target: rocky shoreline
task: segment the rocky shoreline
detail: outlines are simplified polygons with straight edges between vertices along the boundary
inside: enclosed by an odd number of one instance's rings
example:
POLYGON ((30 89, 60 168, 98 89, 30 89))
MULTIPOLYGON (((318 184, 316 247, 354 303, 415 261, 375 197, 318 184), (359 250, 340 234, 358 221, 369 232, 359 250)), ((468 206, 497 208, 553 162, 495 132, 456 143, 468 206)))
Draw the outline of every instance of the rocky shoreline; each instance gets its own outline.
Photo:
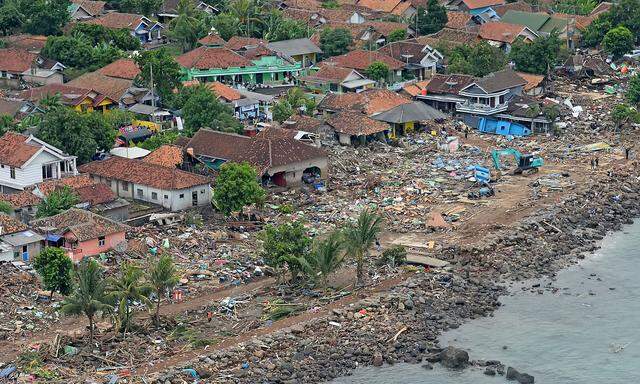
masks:
MULTIPOLYGON (((444 352, 437 340, 442 332, 459 326, 468 319, 491 315, 500 304, 498 298, 507 292, 507 287, 498 284, 545 276, 554 276, 557 271, 577 261, 598 248, 598 243, 608 232, 619 230, 640 214, 639 185, 638 174, 618 174, 589 180, 589 187, 565 196, 553 206, 539 210, 511 228, 504 228, 487 235, 479 246, 467 247, 454 246, 444 250, 439 257, 450 262, 453 267, 451 271, 433 271, 416 273, 391 290, 364 298, 347 308, 334 310, 330 315, 224 350, 212 352, 182 366, 169 369, 151 378, 155 383, 181 383, 186 376, 185 368, 193 369, 198 376, 207 382, 226 383, 319 383, 350 374, 359 366, 401 363, 423 363, 427 369, 432 362, 441 361, 444 352)), ((480 366, 487 366, 486 373, 506 373, 498 362, 473 362, 480 366)), ((521 382, 533 379, 512 369, 510 377, 521 382)))

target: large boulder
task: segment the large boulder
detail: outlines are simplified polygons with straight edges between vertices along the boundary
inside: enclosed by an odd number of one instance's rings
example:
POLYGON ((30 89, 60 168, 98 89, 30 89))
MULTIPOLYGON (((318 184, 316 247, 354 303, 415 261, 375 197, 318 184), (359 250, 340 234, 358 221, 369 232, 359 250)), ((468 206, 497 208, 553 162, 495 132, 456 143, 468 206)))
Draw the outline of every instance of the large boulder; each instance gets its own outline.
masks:
POLYGON ((450 346, 442 351, 440 355, 440 363, 444 366, 451 369, 459 369, 464 368, 468 365, 469 361, 469 356, 467 352, 461 349, 450 346))
POLYGON ((518 381, 519 384, 534 384, 534 377, 528 374, 518 372, 515 368, 511 367, 508 367, 506 377, 509 380, 514 380, 518 381))

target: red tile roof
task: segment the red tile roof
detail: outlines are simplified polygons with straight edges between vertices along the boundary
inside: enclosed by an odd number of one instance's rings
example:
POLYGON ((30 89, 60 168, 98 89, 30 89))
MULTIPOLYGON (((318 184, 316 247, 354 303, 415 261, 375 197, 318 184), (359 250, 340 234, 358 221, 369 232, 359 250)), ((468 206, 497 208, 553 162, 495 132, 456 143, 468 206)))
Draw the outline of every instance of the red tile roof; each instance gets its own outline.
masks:
POLYGON ((348 111, 343 111, 330 116, 326 121, 327 124, 334 128, 335 132, 358 136, 363 135, 370 135, 390 129, 389 125, 385 123, 372 119, 365 115, 348 111))
POLYGON ((403 104, 412 102, 411 100, 404 96, 392 91, 384 89, 370 89, 359 93, 329 94, 319 103, 318 108, 321 109, 335 111, 343 111, 348 110, 361 112, 370 115, 391 109, 403 104))
POLYGON ((521 72, 516 72, 516 74, 527 82, 528 83, 524 86, 524 90, 527 91, 532 89, 538 86, 544 81, 545 77, 544 75, 538 75, 521 72))
POLYGON ((112 180, 121 180, 165 190, 176 190, 190 188, 196 186, 204 185, 209 183, 209 179, 203 176, 183 171, 146 162, 141 160, 118 157, 112 157, 105 160, 95 161, 82 165, 78 169, 82 172, 100 176, 112 180))
POLYGON ((41 201, 41 199, 30 191, 26 190, 15 193, 9 194, 0 194, 0 201, 4 201, 10 204, 12 208, 16 209, 21 208, 38 205, 41 201))
POLYGON ((253 65, 251 61, 227 48, 221 47, 207 47, 201 46, 176 58, 176 61, 182 66, 186 68, 205 69, 219 68, 223 69, 231 67, 245 67, 253 65))
POLYGON ((101 75, 118 78, 132 80, 141 72, 139 68, 133 59, 122 58, 115 61, 102 68, 97 71, 101 75))
POLYGON ((202 45, 209 46, 217 45, 222 46, 226 43, 224 39, 222 39, 219 35, 215 34, 210 34, 197 41, 202 45))
POLYGON ((434 34, 419 37, 409 41, 415 41, 421 44, 427 44, 432 46, 442 43, 454 46, 468 44, 466 45, 473 44, 478 41, 478 33, 476 32, 446 28, 443 29, 434 34))
POLYGON ((28 227, 18 220, 4 213, 0 213, 0 234, 4 235, 24 231, 28 229, 28 227))
POLYGON ((226 48, 236 51, 244 49, 247 47, 256 46, 260 44, 267 44, 267 41, 261 39, 248 37, 233 36, 229 39, 225 45, 226 48))
POLYGON ((425 86, 428 94, 458 94, 459 91, 475 81, 474 77, 469 75, 449 74, 451 75, 435 74, 425 86))
POLYGON ((378 21, 369 21, 362 24, 366 25, 379 33, 384 36, 387 37, 393 32, 397 30, 402 30, 406 31, 410 25, 403 23, 396 22, 378 21))
POLYGON ((448 21, 444 27, 455 29, 466 29, 467 25, 471 21, 472 15, 468 13, 460 12, 447 12, 448 21))
POLYGON ((33 52, 40 52, 44 47, 46 43, 47 37, 40 35, 18 34, 0 38, 0 40, 5 42, 7 48, 12 48, 25 50, 33 52))
POLYGON ((127 90, 133 85, 133 81, 129 79, 112 77, 107 76, 98 72, 89 72, 65 84, 76 87, 93 90, 107 96, 111 99, 117 102, 121 99, 127 90))
POLYGON ((175 167, 183 163, 183 148, 173 145, 163 145, 158 148, 143 158, 142 161, 149 163, 160 165, 166 167, 175 167))
POLYGON ((471 10, 480 8, 489 7, 495 5, 501 5, 505 3, 505 1, 503 0, 463 0, 464 4, 471 10))
POLYGON ((92 206, 109 202, 113 201, 117 198, 115 194, 110 187, 105 184, 101 183, 93 183, 93 184, 80 187, 73 189, 78 196, 80 201, 84 203, 88 203, 92 206))
POLYGON ((21 73, 30 69, 38 56, 37 54, 20 49, 8 48, 6 49, 0 49, 0 70, 15 73, 21 73))
POLYGON ((79 176, 67 177, 60 179, 51 180, 43 182, 37 185, 37 189, 45 196, 47 196, 56 189, 67 186, 73 190, 91 185, 96 184, 88 175, 77 175, 79 176))
MULTIPOLYGON (((66 84, 48 84, 44 86, 25 90, 20 93, 21 98, 32 101, 38 101, 45 97, 59 94, 61 97, 61 102, 66 105, 76 105, 81 102, 92 93, 91 89, 77 87, 71 86, 66 84)), ((99 99, 103 101, 103 96, 96 92, 94 92, 99 94, 94 97, 94 102, 99 99)))
POLYGON ((40 145, 29 143, 26 142, 29 137, 13 132, 8 131, 0 139, 0 164, 18 168, 21 167, 41 149, 40 145))
POLYGON ((81 22, 91 24, 95 24, 103 26, 107 28, 114 29, 133 29, 137 27, 143 20, 144 16, 137 14, 115 12, 111 12, 96 18, 86 20, 82 20, 81 22))
POLYGON ((335 64, 326 62, 319 63, 319 70, 316 72, 310 75, 299 78, 304 81, 334 82, 339 83, 345 80, 355 69, 350 68, 346 68, 335 64))
POLYGON ((31 224, 36 231, 47 232, 57 232, 62 234, 71 233, 75 236, 78 241, 84 241, 96 239, 100 237, 122 232, 126 232, 129 227, 102 216, 93 213, 89 211, 75 208, 71 208, 65 212, 49 217, 32 221, 31 224))
POLYGON ((403 91, 410 95, 411 96, 416 96, 420 94, 422 94, 423 90, 425 90, 426 86, 429 84, 430 80, 423 80, 425 81, 421 81, 411 84, 407 85, 403 87, 403 91))
POLYGON ((305 144, 293 139, 267 139, 255 138, 205 129, 200 129, 193 137, 185 147, 197 156, 202 155, 212 158, 221 159, 236 162, 247 162, 257 168, 261 174, 273 167, 284 166, 298 162, 327 157, 326 152, 322 149, 305 144))
POLYGON ((511 10, 527 12, 533 12, 533 7, 528 3, 524 1, 517 1, 512 3, 508 3, 501 5, 492 7, 497 14, 501 17, 504 16, 507 11, 511 10))
POLYGON ((104 1, 81 0, 72 0, 72 3, 77 4, 83 7, 91 16, 95 16, 100 14, 104 12, 106 2, 104 1))
POLYGON ((224 99, 228 102, 238 100, 244 97, 238 92, 238 91, 226 85, 219 82, 212 82, 204 84, 211 90, 220 98, 224 99))
POLYGON ((286 125, 284 122, 282 125, 283 128, 291 130, 295 130, 316 133, 318 133, 318 129, 323 125, 322 121, 313 117, 308 116, 304 115, 299 115, 295 114, 297 115, 293 115, 286 120, 286 125))
POLYGON ((522 25, 499 22, 488 22, 480 26, 479 35, 482 39, 508 43, 513 43, 524 30, 526 27, 522 25))
POLYGON ((402 0, 359 0, 356 5, 375 10, 381 11, 387 13, 391 13, 398 6, 399 6, 402 0))
POLYGON ((377 61, 385 63, 389 68, 391 70, 397 70, 404 67, 404 63, 378 51, 354 50, 340 56, 332 57, 326 60, 335 63, 343 67, 350 68, 363 71, 367 69, 368 66, 377 61))

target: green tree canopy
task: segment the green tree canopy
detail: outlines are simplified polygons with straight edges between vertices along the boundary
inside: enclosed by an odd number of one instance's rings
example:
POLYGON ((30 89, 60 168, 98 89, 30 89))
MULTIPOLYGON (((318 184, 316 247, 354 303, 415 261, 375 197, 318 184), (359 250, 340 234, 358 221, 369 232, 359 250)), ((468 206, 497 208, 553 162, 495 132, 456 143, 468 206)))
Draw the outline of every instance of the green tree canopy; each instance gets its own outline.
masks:
POLYGON ((241 212, 244 207, 253 204, 258 204, 263 202, 265 196, 265 192, 258 181, 258 176, 256 170, 248 163, 226 163, 221 166, 220 171, 216 179, 213 197, 213 201, 217 209, 226 215, 229 215, 234 212, 241 212))
POLYGON ((9 35, 16 32, 20 30, 24 23, 25 15, 21 11, 20 5, 18 0, 6 0, 0 7, 0 32, 3 35, 9 35))
POLYGON ((417 25, 418 31, 421 35, 426 35, 435 33, 442 30, 448 21, 446 10, 443 6, 439 5, 438 0, 429 0, 426 9, 423 7, 418 7, 416 14, 417 20, 415 24, 417 25))
POLYGON ((173 90, 180 85, 181 69, 179 65, 171 55, 163 48, 156 50, 150 50, 141 52, 135 59, 136 63, 141 70, 135 82, 148 87, 151 83, 151 74, 153 71, 153 83, 158 95, 164 100, 170 99, 172 95, 173 90))
POLYGON ((68 9, 71 4, 70 0, 18 0, 20 12, 24 15, 22 30, 27 33, 38 35, 56 35, 61 34, 62 28, 66 25, 70 18, 68 9))
POLYGON ((213 20, 213 26, 218 34, 225 40, 229 40, 231 37, 236 36, 240 34, 240 21, 234 16, 230 14, 226 13, 219 13, 213 20))
POLYGON ((640 76, 636 74, 632 77, 630 79, 628 83, 628 88, 626 93, 626 97, 629 102, 635 104, 640 104, 640 76))
POLYGON ((630 30, 636 41, 640 35, 640 2, 636 0, 621 0, 614 3, 609 11, 601 14, 587 27, 583 34, 583 43, 587 46, 595 46, 601 43, 607 32, 613 28, 619 26, 623 26, 630 30))
POLYGON ((507 62, 507 58, 501 50, 488 44, 485 40, 472 46, 464 45, 457 46, 450 50, 449 57, 449 65, 447 69, 447 73, 456 73, 467 74, 480 77, 505 68, 507 62))
POLYGON ((379 61, 375 61, 366 68, 366 75, 372 80, 379 81, 383 81, 388 77, 389 73, 389 67, 384 63, 379 61))
POLYGON ((139 143, 138 147, 151 151, 156 149, 163 145, 173 144, 178 137, 179 133, 175 131, 162 131, 152 136, 141 143, 139 143))
POLYGON ((169 26, 169 37, 180 43, 183 52, 189 51, 195 48, 199 39, 206 36, 208 29, 201 16, 203 12, 196 9, 194 3, 190 0, 180 0, 177 7, 178 17, 170 21, 169 26))
POLYGON ((625 54, 632 51, 634 47, 635 39, 631 31, 627 28, 623 26, 619 26, 608 31, 605 35, 602 41, 602 47, 604 51, 612 55, 616 59, 621 57, 625 54))
POLYGON ((51 297, 56 291, 64 295, 69 294, 73 289, 71 273, 73 269, 73 265, 71 260, 62 249, 55 247, 46 247, 37 255, 34 261, 34 268, 40 276, 45 289, 51 291, 51 297))
POLYGON ((267 265, 273 267, 277 272, 278 277, 281 279, 284 275, 285 267, 288 267, 292 275, 294 281, 303 269, 301 261, 305 259, 312 241, 308 236, 302 223, 298 221, 294 221, 276 226, 268 225, 260 235, 263 242, 263 248, 262 255, 267 265))
POLYGON ((219 101, 211 90, 204 85, 201 84, 197 86, 182 88, 178 97, 181 108, 185 117, 184 125, 186 130, 191 134, 195 133, 201 128, 208 128, 219 131, 237 133, 242 133, 243 126, 234 116, 230 108, 219 101))
POLYGON ((149 296, 152 291, 151 285, 144 281, 144 271, 139 267, 131 262, 126 262, 122 267, 118 275, 107 280, 106 298, 116 309, 116 327, 124 334, 129 330, 132 324, 132 318, 133 312, 132 303, 139 302, 146 304, 150 304, 149 296))
POLYGON ((159 10, 162 4, 163 0, 118 0, 118 7, 120 11, 125 12, 133 13, 142 14, 146 16, 151 16, 159 10))
POLYGON ((86 68, 93 64, 93 47, 85 40, 80 37, 58 36, 49 36, 42 51, 43 55, 49 58, 60 62, 67 66, 78 68, 86 68))
POLYGON ((387 38, 387 43, 388 43, 405 40, 407 35, 407 33, 406 29, 397 29, 393 31, 392 31, 387 38))
POLYGON ((349 225, 345 230, 345 243, 347 254, 355 259, 357 266, 357 285, 362 286, 364 282, 364 264, 369 255, 369 251, 380 233, 382 229, 382 218, 374 213, 374 211, 370 209, 363 210, 355 223, 349 225))
POLYGON ((559 38, 557 33, 553 32, 548 36, 544 37, 540 37, 529 43, 525 42, 519 38, 512 46, 510 57, 516 64, 516 69, 523 72, 539 74, 546 74, 555 66, 560 56, 562 42, 559 38))
POLYGON ((68 36, 78 37, 92 46, 95 46, 104 43, 114 46, 125 51, 139 50, 142 47, 139 39, 131 35, 129 31, 125 29, 114 30, 97 24, 82 23, 78 23, 73 26, 68 36))
POLYGON ((595 0, 559 0, 553 5, 553 9, 557 12, 570 14, 589 15, 592 10, 598 5, 599 1, 595 0))
POLYGON ((154 315, 154 321, 157 326, 159 323, 159 316, 161 300, 175 287, 179 280, 174 262, 171 256, 167 254, 163 254, 156 260, 152 260, 149 267, 148 280, 152 288, 156 298, 156 303, 154 315))
POLYGON ((37 217, 40 218, 53 216, 69 209, 79 203, 79 197, 67 186, 56 189, 47 195, 39 204, 37 208, 37 217))
POLYGON ((341 55, 347 53, 353 42, 350 30, 342 28, 324 28, 320 35, 320 48, 322 49, 324 57, 329 57, 341 55))
POLYGON ((78 157, 78 163, 84 163, 90 161, 92 156, 99 150, 108 150, 112 148, 115 138, 116 130, 102 114, 97 112, 81 113, 66 107, 55 107, 47 111, 38 127, 37 137, 44 141, 78 157))
POLYGON ((8 215, 12 213, 13 212, 13 208, 10 203, 9 203, 5 201, 0 201, 0 214, 6 214, 8 215))
POLYGON ((66 298, 61 309, 64 314, 77 316, 83 314, 86 316, 89 322, 90 336, 90 342, 94 340, 95 317, 101 313, 106 313, 111 307, 106 303, 105 292, 106 282, 104 278, 104 270, 95 259, 85 259, 79 265, 75 275, 76 284, 72 295, 66 298))

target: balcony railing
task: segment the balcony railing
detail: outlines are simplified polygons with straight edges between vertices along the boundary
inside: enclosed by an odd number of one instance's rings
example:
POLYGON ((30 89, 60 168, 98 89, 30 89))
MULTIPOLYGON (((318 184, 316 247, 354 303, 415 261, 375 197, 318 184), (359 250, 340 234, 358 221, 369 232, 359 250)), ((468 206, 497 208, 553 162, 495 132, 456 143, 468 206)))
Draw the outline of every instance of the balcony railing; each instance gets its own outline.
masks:
POLYGON ((508 107, 507 103, 498 104, 494 106, 479 103, 475 103, 468 101, 461 103, 456 103, 456 112, 462 112, 478 114, 489 115, 501 112, 506 111, 508 107))

